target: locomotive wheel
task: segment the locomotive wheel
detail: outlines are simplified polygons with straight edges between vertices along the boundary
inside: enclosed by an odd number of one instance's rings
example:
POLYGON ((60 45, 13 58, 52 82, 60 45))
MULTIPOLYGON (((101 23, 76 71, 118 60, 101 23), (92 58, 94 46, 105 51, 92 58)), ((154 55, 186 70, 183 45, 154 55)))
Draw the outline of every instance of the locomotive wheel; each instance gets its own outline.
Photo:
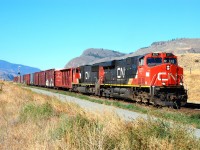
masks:
POLYGON ((176 109, 180 109, 181 108, 181 104, 179 100, 176 100, 174 103, 174 104, 173 108, 176 109))

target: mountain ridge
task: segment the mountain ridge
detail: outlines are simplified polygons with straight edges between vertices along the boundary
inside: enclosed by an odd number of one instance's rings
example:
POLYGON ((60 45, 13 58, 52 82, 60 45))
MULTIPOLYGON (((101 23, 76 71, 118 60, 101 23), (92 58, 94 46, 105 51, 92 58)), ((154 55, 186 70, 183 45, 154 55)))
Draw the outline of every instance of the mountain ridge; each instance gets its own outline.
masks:
POLYGON ((98 48, 94 49, 96 48, 90 48, 83 51, 83 53, 78 57, 76 57, 74 58, 65 65, 65 68, 78 67, 78 66, 87 65, 91 64, 96 63, 97 60, 104 60, 106 57, 106 60, 115 58, 116 57, 120 57, 125 55, 125 53, 121 53, 117 51, 106 49, 98 48))
MULTIPOLYGON (((127 54, 118 52, 120 55, 112 55, 108 56, 107 52, 106 54, 107 49, 98 49, 92 48, 84 50, 81 56, 74 58, 68 62, 65 66, 65 68, 77 67, 83 65, 89 65, 105 61, 122 59, 138 55, 143 55, 147 53, 154 52, 166 52, 173 53, 177 55, 191 53, 200 53, 200 38, 176 38, 178 39, 174 39, 166 41, 161 41, 153 42, 150 46, 146 47, 143 47, 139 49, 134 52, 127 54), (102 57, 99 57, 99 53, 100 55, 102 57), (103 50, 103 54, 102 52, 101 50, 103 50)), ((109 52, 113 52, 116 54, 117 52, 117 51, 112 50, 108 50, 109 52)))
POLYGON ((14 76, 17 76, 19 71, 20 73, 20 75, 36 72, 41 70, 39 69, 34 67, 30 67, 25 65, 19 64, 10 63, 10 62, 4 60, 0 60, 0 79, 3 80, 13 80, 14 76))

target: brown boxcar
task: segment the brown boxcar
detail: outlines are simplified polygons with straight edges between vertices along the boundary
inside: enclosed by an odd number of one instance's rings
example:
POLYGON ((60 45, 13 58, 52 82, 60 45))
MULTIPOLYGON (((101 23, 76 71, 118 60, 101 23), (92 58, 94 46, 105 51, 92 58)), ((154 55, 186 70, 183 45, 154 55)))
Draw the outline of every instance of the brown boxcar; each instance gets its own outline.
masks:
POLYGON ((72 84, 77 84, 79 83, 80 75, 80 70, 79 68, 73 69, 74 68, 70 68, 68 69, 56 70, 55 73, 55 87, 58 87, 70 89, 72 88, 72 84))
POLYGON ((49 69, 51 70, 46 70, 45 73, 46 79, 45 77, 46 81, 45 82, 47 87, 54 87, 54 82, 55 78, 54 80, 55 76, 54 78, 55 70, 56 69, 49 69))
POLYGON ((24 82, 25 84, 30 85, 30 74, 27 74, 23 75, 24 82))
POLYGON ((62 72, 59 70, 55 70, 55 87, 61 88, 62 86, 62 72))
POLYGON ((34 75, 34 81, 33 82, 35 86, 38 86, 39 84, 39 72, 35 72, 34 75))
POLYGON ((18 82, 19 78, 18 76, 15 76, 13 80, 13 82, 18 82))
POLYGON ((46 86, 46 80, 45 71, 41 71, 40 73, 39 71, 39 86, 46 86))
POLYGON ((72 78, 73 80, 72 70, 74 69, 70 68, 69 69, 65 69, 61 70, 62 74, 62 87, 70 89, 72 88, 72 78))

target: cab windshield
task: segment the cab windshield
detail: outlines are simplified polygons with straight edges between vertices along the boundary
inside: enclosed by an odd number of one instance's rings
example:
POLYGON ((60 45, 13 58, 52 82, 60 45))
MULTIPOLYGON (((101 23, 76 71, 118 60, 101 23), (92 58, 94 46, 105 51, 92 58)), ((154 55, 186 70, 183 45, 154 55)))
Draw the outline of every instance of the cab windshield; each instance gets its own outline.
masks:
POLYGON ((177 64, 177 59, 175 58, 164 58, 164 63, 166 63, 177 64))
POLYGON ((149 66, 153 66, 157 65, 162 64, 162 58, 158 57, 154 58, 153 57, 151 58, 147 58, 147 65, 149 66))

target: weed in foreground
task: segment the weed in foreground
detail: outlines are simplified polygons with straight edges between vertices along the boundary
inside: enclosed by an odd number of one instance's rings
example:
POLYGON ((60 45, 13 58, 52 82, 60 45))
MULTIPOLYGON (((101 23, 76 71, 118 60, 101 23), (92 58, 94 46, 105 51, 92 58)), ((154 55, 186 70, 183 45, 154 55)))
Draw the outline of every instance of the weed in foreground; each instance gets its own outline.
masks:
POLYGON ((191 121, 189 122, 197 125, 196 127, 199 129, 200 129, 200 113, 196 114, 194 114, 190 116, 188 120, 191 121))
POLYGON ((148 119, 149 120, 139 119, 132 122, 126 122, 119 120, 115 118, 105 119, 91 119, 89 115, 77 114, 76 116, 64 117, 61 122, 59 126, 53 131, 52 131, 51 135, 54 140, 59 139, 57 140, 63 139, 69 147, 67 148, 80 149, 141 149, 200 149, 200 141, 194 137, 192 135, 186 128, 179 126, 171 125, 167 123, 162 120, 158 120, 148 119))
POLYGON ((24 122, 28 120, 33 120, 33 121, 41 119, 45 119, 50 117, 54 115, 54 112, 52 106, 48 103, 43 104, 41 105, 37 105, 33 103, 32 103, 25 105, 22 109, 20 113, 20 121, 24 122))

